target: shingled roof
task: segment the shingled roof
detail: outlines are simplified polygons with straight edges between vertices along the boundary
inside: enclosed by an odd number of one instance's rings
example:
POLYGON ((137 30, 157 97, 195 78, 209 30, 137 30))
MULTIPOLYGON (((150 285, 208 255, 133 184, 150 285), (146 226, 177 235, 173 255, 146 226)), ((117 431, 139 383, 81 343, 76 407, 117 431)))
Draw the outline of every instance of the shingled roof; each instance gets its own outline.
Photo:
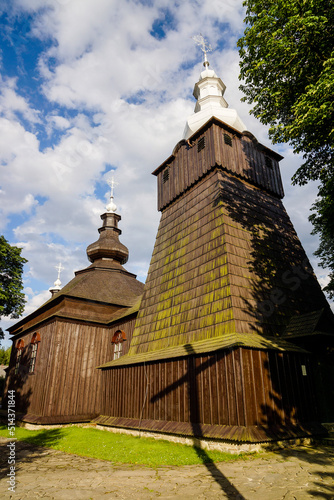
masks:
POLYGON ((56 294, 56 296, 51 298, 48 302, 52 302, 56 297, 64 296, 76 298, 81 298, 92 301, 129 307, 133 306, 139 297, 143 292, 144 284, 136 280, 136 275, 128 272, 119 265, 111 264, 104 262, 100 265, 92 265, 85 269, 77 272, 75 277, 56 294))
POLYGON ((98 240, 87 247, 87 255, 92 264, 86 268, 75 273, 75 277, 38 309, 8 329, 11 334, 21 333, 23 329, 30 328, 39 322, 54 317, 58 317, 106 324, 137 312, 144 287, 144 284, 137 280, 135 275, 125 270, 122 264, 126 262, 128 257, 128 249, 117 240, 121 232, 118 228, 119 215, 112 213, 106 213, 101 216, 103 224, 99 230, 100 236, 98 240))
POLYGON ((300 315, 293 316, 288 324, 284 333, 285 339, 297 337, 305 337, 317 335, 329 335, 334 336, 334 317, 330 310, 321 309, 319 310, 300 315))

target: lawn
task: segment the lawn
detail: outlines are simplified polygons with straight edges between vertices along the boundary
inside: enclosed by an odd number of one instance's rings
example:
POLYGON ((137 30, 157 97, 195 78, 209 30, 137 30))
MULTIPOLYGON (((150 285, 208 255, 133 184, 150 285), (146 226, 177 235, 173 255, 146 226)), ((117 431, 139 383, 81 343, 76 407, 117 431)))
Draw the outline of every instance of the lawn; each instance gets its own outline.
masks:
MULTIPOLYGON (((91 428, 84 428, 76 426, 66 427, 48 430, 30 430, 20 427, 15 428, 15 438, 35 445, 42 446, 82 456, 106 460, 120 464, 138 464, 150 466, 179 465, 187 465, 228 461, 243 460, 255 455, 234 455, 222 452, 205 450, 191 446, 143 437, 139 437, 123 434, 119 434, 91 428)), ((0 425, 0 436, 9 437, 6 425, 0 425)))

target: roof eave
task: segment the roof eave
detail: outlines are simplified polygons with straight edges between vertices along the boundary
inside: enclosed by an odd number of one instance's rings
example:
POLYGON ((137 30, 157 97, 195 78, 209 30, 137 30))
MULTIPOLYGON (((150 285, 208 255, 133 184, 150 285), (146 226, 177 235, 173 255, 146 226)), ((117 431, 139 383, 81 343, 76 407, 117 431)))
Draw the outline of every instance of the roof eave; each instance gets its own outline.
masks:
POLYGON ((116 360, 111 361, 96 368, 100 369, 104 369, 147 362, 160 361, 170 359, 190 356, 191 355, 208 354, 224 349, 241 347, 246 348, 263 350, 290 351, 308 354, 309 351, 280 338, 272 337, 263 337, 257 334, 239 334, 226 335, 212 339, 208 339, 178 346, 171 347, 155 351, 131 355, 127 354, 116 360))

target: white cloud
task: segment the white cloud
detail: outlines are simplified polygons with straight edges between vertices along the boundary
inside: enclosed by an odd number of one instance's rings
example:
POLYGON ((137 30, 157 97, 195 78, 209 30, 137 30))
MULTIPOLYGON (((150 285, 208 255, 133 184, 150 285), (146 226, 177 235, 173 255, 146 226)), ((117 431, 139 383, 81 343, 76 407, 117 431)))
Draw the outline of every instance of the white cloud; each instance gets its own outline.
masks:
MULTIPOLYGON (((159 217, 156 207, 156 179, 150 173, 171 154, 176 143, 181 139, 186 119, 193 111, 195 102, 192 96, 193 87, 202 69, 200 50, 190 38, 202 31, 215 49, 209 57, 210 63, 227 86, 225 97, 231 107, 237 109, 242 119, 259 141, 271 147, 265 128, 249 114, 249 105, 240 102, 238 57, 236 42, 243 29, 244 11, 241 0, 205 0, 201 2, 160 0, 154 2, 94 0, 17 0, 13 7, 22 15, 28 11, 33 19, 33 31, 26 35, 26 49, 29 54, 29 42, 34 35, 47 44, 38 61, 39 81, 35 92, 43 91, 40 109, 35 109, 27 97, 32 90, 18 88, 17 79, 3 77, 0 83, 0 159, 1 169, 0 204, 2 231, 10 221, 11 237, 23 247, 23 254, 28 260, 25 286, 30 287, 28 311, 42 298, 49 296, 42 288, 49 289, 56 277, 55 266, 60 260, 65 268, 62 277, 63 284, 73 277, 73 271, 89 265, 85 253, 86 246, 97 239, 101 213, 106 202, 96 190, 106 179, 106 165, 114 169, 118 185, 115 192, 115 200, 122 218, 120 223, 121 241, 129 247, 130 259, 125 267, 144 280, 153 248, 159 217), (160 39, 154 38, 149 31, 158 19, 166 35, 160 39), (47 142, 42 144, 41 125, 45 128, 47 142), (169 19, 163 27, 165 14, 169 19)), ((309 236, 308 210, 316 192, 316 185, 299 188, 290 186, 290 178, 301 161, 286 145, 278 149, 285 158, 281 163, 286 195, 284 202, 310 257, 317 246, 317 238, 309 236)))
POLYGON ((51 115, 48 120, 54 124, 55 128, 62 130, 67 129, 69 128, 71 124, 69 120, 64 117, 55 115, 51 115))
POLYGON ((17 83, 17 78, 12 78, 2 79, 0 75, 0 111, 1 115, 13 120, 17 119, 16 116, 19 112, 28 122, 36 123, 40 123, 39 111, 32 108, 29 104, 25 98, 18 94, 17 83))

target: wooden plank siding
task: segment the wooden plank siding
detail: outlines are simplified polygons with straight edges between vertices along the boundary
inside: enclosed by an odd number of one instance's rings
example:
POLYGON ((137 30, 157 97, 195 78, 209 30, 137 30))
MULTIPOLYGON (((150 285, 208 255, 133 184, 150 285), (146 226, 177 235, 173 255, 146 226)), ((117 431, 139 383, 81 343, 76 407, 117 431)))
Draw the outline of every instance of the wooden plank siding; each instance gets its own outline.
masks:
POLYGON ((14 346, 7 380, 6 391, 13 389, 16 391, 16 411, 21 414, 23 420, 43 423, 88 420, 100 414, 104 393, 101 371, 95 368, 99 365, 105 363, 113 358, 113 347, 111 340, 116 330, 123 330, 126 334, 127 340, 123 344, 123 353, 127 353, 134 329, 135 317, 133 315, 117 322, 109 327, 62 319, 54 319, 39 326, 38 331, 41 338, 38 347, 35 369, 34 373, 29 374, 29 366, 31 349, 30 342, 35 329, 21 336, 25 345, 18 374, 15 374, 16 350, 14 346))
POLYGON ((142 428, 143 421, 147 430, 163 428, 164 432, 183 433, 181 429, 187 429, 186 434, 199 435, 205 426, 220 426, 215 432, 225 434, 225 438, 233 440, 232 429, 240 439, 240 432, 235 429, 242 430, 243 439, 251 441, 273 439, 283 435, 302 434, 304 426, 316 420, 317 412, 313 391, 311 366, 307 355, 237 348, 232 350, 201 356, 190 356, 186 358, 102 370, 103 383, 106 389, 106 400, 101 412, 103 416, 98 418, 96 422, 106 425, 114 425, 122 427, 142 428), (302 376, 301 364, 308 365, 308 376, 302 376), (312 405, 306 403, 306 394, 312 400, 312 405), (278 369, 279 363, 284 363, 284 370, 278 369), (133 384, 132 371, 137 382, 133 384), (294 400, 290 398, 294 389, 294 400))
POLYGON ((213 168, 218 165, 235 175, 281 198, 284 194, 278 162, 282 158, 272 151, 258 143, 250 133, 242 134, 213 118, 192 140, 191 145, 185 142, 178 149, 177 153, 160 166, 154 173, 157 177, 158 187, 158 209, 162 210, 182 193, 188 189, 213 168), (198 152, 197 144, 203 137, 205 141, 205 147, 198 152), (231 138, 232 147, 224 142, 224 133, 231 138), (169 170, 168 180, 164 174, 165 168, 169 170), (267 166, 266 157, 270 159, 271 166, 267 166))

